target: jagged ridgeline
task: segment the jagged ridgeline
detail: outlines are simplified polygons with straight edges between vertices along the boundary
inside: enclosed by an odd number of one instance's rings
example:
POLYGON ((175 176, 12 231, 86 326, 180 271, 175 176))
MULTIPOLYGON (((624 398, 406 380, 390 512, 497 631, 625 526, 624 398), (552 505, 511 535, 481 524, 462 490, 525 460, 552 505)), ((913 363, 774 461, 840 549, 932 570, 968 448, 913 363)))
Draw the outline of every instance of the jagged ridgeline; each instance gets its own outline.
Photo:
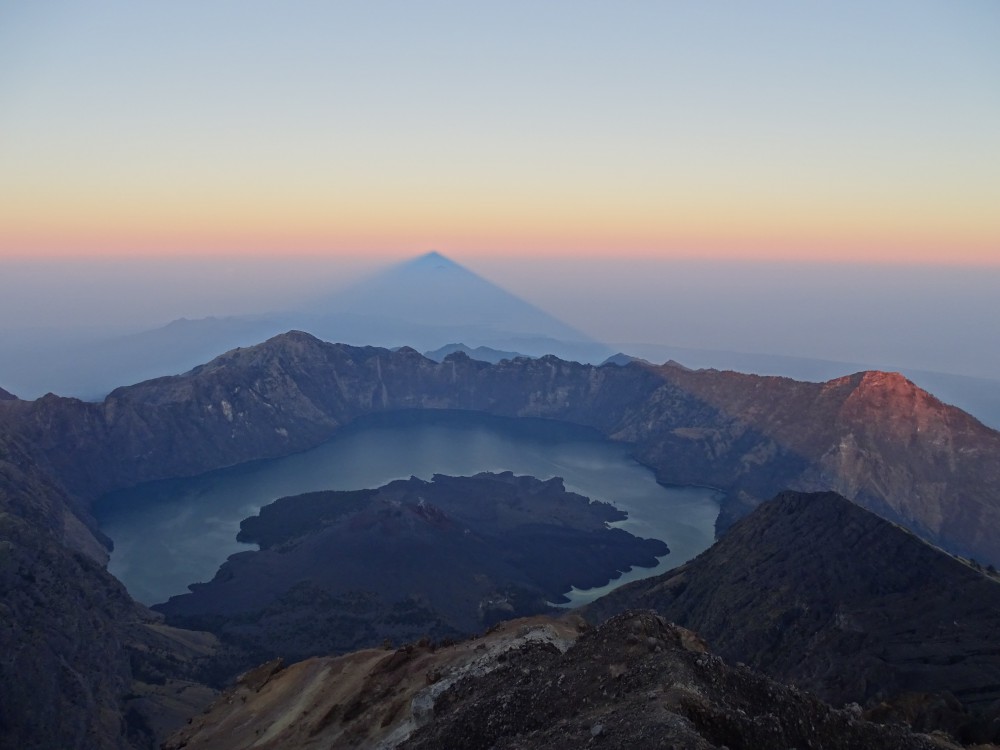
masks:
MULTIPOLYGON (((484 363, 455 353, 438 364, 407 348, 396 351, 325 343, 294 331, 250 348, 234 350, 188 373, 117 389, 99 404, 48 396, 32 402, 0 399, 0 499, 5 543, 0 554, 5 641, 0 691, 4 737, 17 746, 139 746, 123 717, 124 696, 118 688, 142 674, 144 686, 168 677, 172 664, 196 664, 201 657, 188 640, 188 657, 157 645, 158 668, 136 666, 136 633, 160 632, 92 559, 101 559, 106 547, 88 512, 91 503, 106 492, 151 480, 191 475, 260 458, 280 456, 315 446, 360 416, 389 410, 454 409, 559 420, 592 427, 611 439, 631 443, 636 457, 666 483, 710 485, 724 492, 718 529, 724 530, 781 489, 833 490, 953 553, 975 558, 981 566, 1000 564, 1000 436, 965 413, 944 404, 898 375, 868 372, 820 383, 631 362, 597 367, 547 357, 484 363), (14 706, 52 706, 47 721, 14 706), (84 617, 66 603, 88 591, 84 617), (44 680, 27 678, 39 674, 62 675, 44 680)), ((200 680, 192 666, 185 679, 200 680)))

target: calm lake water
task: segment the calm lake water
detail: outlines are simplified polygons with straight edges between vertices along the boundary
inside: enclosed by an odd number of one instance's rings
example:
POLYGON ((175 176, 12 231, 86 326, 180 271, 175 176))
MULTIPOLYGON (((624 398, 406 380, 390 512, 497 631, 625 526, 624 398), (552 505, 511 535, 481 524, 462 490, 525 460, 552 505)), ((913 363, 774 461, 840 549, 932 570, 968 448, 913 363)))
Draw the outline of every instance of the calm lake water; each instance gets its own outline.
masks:
POLYGON ((601 588, 567 592, 572 605, 584 603, 625 582, 662 572, 694 557, 711 545, 719 507, 715 490, 693 487, 667 488, 656 483, 653 473, 630 458, 628 446, 607 441, 596 433, 569 425, 539 420, 517 420, 454 412, 409 412, 372 418, 341 431, 335 438, 311 450, 282 458, 254 462, 189 478, 150 483, 108 495, 95 505, 101 529, 115 541, 109 568, 141 603, 154 604, 186 591, 189 583, 209 580, 230 554, 257 547, 236 542, 240 521, 279 497, 324 489, 347 490, 376 487, 393 480, 414 476, 429 480, 433 474, 469 475, 484 471, 511 471, 543 478, 563 477, 567 490, 612 503, 629 514, 629 519, 614 524, 636 535, 664 540, 672 551, 654 568, 634 568, 601 588))

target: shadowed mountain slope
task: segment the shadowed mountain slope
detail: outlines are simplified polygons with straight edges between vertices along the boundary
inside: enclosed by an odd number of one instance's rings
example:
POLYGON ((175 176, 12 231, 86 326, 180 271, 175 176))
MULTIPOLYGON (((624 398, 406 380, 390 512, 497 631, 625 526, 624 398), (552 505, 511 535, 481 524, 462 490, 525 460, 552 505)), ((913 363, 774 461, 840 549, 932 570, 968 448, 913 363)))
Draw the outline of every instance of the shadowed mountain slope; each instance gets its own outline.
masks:
MULTIPOLYGON (((1000 579, 941 552, 906 531, 832 493, 783 493, 768 502, 732 527, 712 548, 688 563, 662 575, 623 586, 585 608, 584 615, 597 621, 631 607, 650 608, 704 636, 715 652, 812 691, 837 706, 852 700, 871 707, 906 693, 950 694, 969 710, 1000 709, 1000 579)), ((967 724, 956 705, 946 711, 939 700, 936 710, 956 713, 955 724, 967 724)), ((989 739, 1000 741, 1000 728, 989 739)))
POLYGON ((215 638, 205 633, 185 632, 161 625, 161 618, 132 600, 121 583, 89 556, 64 545, 67 538, 77 541, 88 538, 87 531, 67 509, 72 502, 14 438, 0 433, 0 655, 0 747, 22 750, 150 748, 210 700, 214 692, 200 683, 211 679, 206 662, 216 649, 215 638))

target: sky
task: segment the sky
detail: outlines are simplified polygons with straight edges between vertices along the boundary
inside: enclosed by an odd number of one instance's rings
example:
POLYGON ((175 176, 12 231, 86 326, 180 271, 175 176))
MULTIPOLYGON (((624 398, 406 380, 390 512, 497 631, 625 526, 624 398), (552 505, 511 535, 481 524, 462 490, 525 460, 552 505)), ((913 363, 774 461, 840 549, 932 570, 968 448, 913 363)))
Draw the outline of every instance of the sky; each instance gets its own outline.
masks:
POLYGON ((387 2, 175 0, 155 3, 120 0, 13 0, 0 4, 0 366, 12 348, 150 329, 177 318, 265 313, 328 294, 392 263, 436 249, 600 340, 827 359, 889 369, 920 368, 1000 380, 1000 4, 993 0, 622 2, 387 2))
POLYGON ((329 2, 59 0, 43 3, 13 0, 0 5, 0 273, 5 261, 300 258, 391 260, 435 249, 470 264, 504 258, 787 261, 1000 266, 1000 5, 994 1, 746 2, 329 2))

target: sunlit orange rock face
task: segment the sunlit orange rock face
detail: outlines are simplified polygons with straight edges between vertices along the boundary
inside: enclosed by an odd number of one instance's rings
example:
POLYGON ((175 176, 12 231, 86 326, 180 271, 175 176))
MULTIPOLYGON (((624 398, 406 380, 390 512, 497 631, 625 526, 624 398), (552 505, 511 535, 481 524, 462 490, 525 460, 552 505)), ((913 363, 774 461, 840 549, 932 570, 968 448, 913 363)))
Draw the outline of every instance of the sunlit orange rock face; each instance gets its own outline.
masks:
POLYGON ((752 431, 761 437, 740 458, 746 477, 775 464, 774 456, 784 453, 802 460, 801 470, 783 474, 788 488, 818 491, 832 489, 952 550, 994 563, 1000 555, 1000 541, 994 531, 1000 524, 1000 435, 966 413, 945 404, 897 373, 863 372, 819 384, 733 373, 660 369, 666 376, 692 395, 717 409, 725 428, 700 434, 699 439, 718 452, 723 461, 743 432, 752 431))

